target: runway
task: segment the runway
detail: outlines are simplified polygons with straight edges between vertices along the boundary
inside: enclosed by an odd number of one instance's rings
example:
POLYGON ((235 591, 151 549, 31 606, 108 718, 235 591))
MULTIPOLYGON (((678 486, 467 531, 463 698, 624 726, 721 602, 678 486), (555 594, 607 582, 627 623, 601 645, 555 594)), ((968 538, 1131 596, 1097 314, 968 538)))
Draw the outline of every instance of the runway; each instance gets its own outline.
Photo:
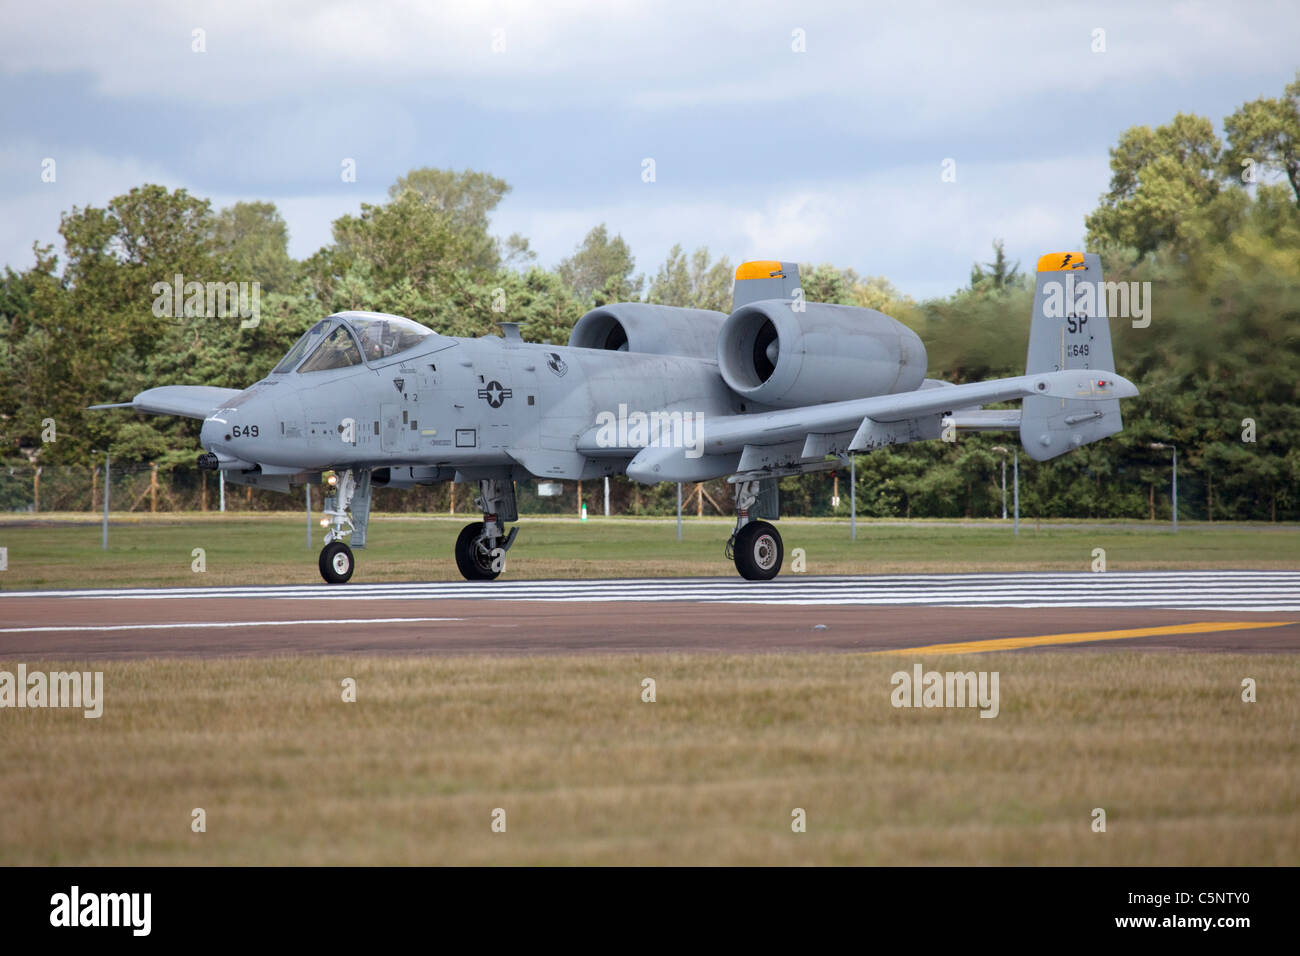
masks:
POLYGON ((682 601, 776 605, 905 605, 1018 608, 1079 607, 1149 607, 1205 610, 1300 611, 1300 572, 1220 571, 1154 572, 887 575, 843 577, 804 577, 792 574, 769 582, 751 582, 736 578, 620 579, 365 584, 268 587, 97 589, 0 593, 0 598, 45 598, 173 600, 200 598, 262 598, 312 601, 397 600, 509 600, 577 602, 682 601))
POLYGON ((786 577, 767 583, 728 578, 567 580, 201 588, 97 589, 0 593, 0 659, 105 659, 158 656, 204 657, 310 653, 487 654, 840 651, 924 654, 1056 648, 1230 651, 1298 651, 1300 641, 1300 572, 1196 571, 786 577))

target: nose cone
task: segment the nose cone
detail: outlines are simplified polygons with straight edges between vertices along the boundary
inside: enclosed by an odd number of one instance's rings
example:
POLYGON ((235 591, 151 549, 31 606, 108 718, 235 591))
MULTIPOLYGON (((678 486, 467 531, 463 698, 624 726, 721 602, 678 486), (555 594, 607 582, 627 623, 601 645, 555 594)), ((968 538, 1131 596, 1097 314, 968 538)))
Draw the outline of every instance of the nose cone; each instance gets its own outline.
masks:
POLYGON ((210 417, 202 423, 200 435, 200 443, 203 448, 215 453, 225 434, 225 425, 215 419, 210 417))
POLYGON ((241 416, 233 409, 221 409, 202 423, 200 434, 201 446, 216 455, 221 467, 225 469, 238 468, 246 470, 255 467, 256 456, 247 453, 256 450, 249 447, 253 443, 248 436, 252 431, 241 423, 241 416))

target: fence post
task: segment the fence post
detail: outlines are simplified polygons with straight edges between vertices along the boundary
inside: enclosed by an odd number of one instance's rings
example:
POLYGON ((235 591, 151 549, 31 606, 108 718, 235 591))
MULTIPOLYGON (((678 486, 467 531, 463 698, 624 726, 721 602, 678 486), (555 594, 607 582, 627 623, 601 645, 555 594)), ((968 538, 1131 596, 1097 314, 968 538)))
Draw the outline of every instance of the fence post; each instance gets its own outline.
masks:
POLYGON ((856 541, 856 456, 850 452, 851 471, 850 494, 851 528, 851 540, 856 541))
POLYGON ((102 550, 107 550, 108 546, 108 525, 110 501, 111 473, 110 455, 106 452, 103 513, 102 534, 102 550))
POLYGON ((676 501, 677 535, 677 540, 681 541, 682 535, 682 483, 677 482, 676 501))
POLYGON ((1018 469, 1018 449, 1014 450, 1013 465, 1014 501, 1014 517, 1013 534, 1018 536, 1019 518, 1019 492, 1018 469))

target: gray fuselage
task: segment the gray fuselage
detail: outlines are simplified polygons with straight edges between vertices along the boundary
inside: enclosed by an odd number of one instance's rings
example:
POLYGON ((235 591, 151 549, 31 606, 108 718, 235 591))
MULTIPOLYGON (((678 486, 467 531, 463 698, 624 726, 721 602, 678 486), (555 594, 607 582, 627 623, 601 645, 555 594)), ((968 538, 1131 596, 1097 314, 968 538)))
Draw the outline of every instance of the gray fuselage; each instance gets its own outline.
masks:
POLYGON ((725 386, 715 361, 698 358, 546 345, 490 336, 470 339, 433 335, 403 354, 351 367, 310 372, 274 372, 215 412, 204 422, 200 441, 209 451, 276 473, 393 466, 446 469, 445 479, 457 472, 468 478, 507 471, 514 477, 588 478, 622 472, 636 450, 613 448, 593 454, 580 454, 575 445, 601 413, 674 412, 712 417, 757 410, 725 386))

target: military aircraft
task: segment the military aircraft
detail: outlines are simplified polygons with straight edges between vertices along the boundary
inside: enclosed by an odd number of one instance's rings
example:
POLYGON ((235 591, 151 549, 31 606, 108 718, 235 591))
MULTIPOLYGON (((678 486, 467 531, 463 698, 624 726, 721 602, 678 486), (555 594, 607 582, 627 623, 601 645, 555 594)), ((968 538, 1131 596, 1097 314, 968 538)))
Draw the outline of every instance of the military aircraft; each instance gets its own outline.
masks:
POLYGON ((1115 373, 1099 258, 1074 251, 1039 259, 1025 375, 958 385, 926 378, 927 351, 912 329, 876 310, 805 301, 795 263, 751 260, 737 268, 731 314, 634 302, 600 306, 579 318, 566 347, 524 342, 515 323, 502 322, 504 336, 448 337, 402 316, 355 311, 332 314, 310 327, 267 376, 243 391, 201 386, 166 386, 145 390, 128 403, 92 406, 201 418, 199 468, 222 471, 229 481, 288 492, 292 484, 326 481, 328 534, 318 562, 324 581, 345 584, 355 571, 353 549, 365 546, 372 488, 477 482, 481 519, 462 528, 453 551, 465 579, 495 580, 517 534, 516 480, 579 480, 624 474, 642 483, 699 481, 725 477, 735 486, 736 523, 725 550, 744 579, 775 578, 783 562, 777 479, 837 467, 852 453, 912 441, 954 437, 957 430, 1019 430, 1022 445, 1033 459, 1046 460, 1122 430, 1119 399, 1137 395, 1136 386, 1115 373), (985 404, 1018 401, 1020 410, 984 409, 985 404))

